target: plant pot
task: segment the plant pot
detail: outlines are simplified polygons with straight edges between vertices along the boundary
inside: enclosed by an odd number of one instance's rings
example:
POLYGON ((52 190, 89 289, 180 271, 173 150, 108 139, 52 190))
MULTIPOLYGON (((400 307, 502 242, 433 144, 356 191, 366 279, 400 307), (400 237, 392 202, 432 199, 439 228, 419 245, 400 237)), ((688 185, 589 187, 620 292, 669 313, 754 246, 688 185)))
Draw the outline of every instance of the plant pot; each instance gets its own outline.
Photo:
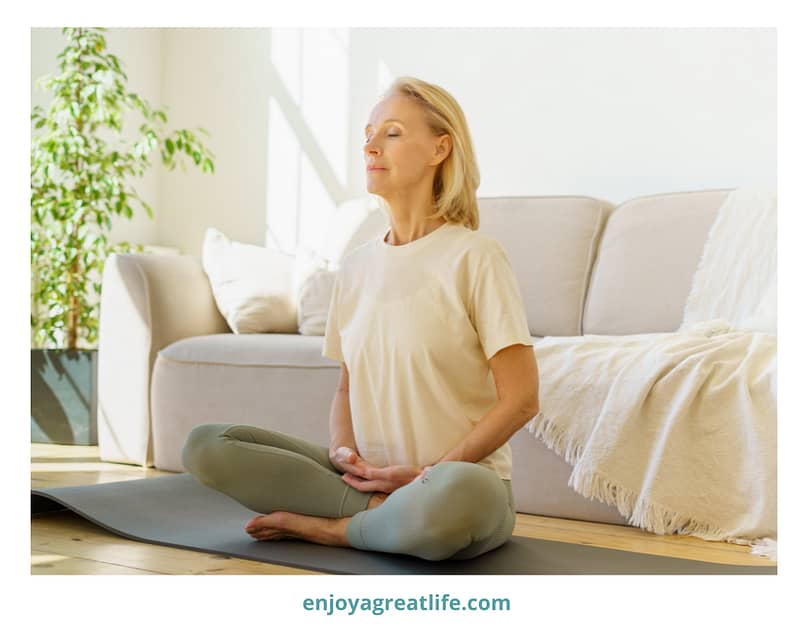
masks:
POLYGON ((97 445, 97 350, 31 349, 31 442, 73 445, 97 445))

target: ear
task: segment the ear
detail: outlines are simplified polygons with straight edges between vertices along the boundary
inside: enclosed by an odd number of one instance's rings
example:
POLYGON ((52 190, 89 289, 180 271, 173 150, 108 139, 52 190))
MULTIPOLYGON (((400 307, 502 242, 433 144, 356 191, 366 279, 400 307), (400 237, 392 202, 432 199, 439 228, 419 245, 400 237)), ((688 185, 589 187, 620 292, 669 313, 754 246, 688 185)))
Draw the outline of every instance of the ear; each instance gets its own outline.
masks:
POLYGON ((430 165, 437 165, 449 156, 452 148, 452 140, 449 134, 444 134, 438 138, 437 143, 434 149, 434 157, 430 165))

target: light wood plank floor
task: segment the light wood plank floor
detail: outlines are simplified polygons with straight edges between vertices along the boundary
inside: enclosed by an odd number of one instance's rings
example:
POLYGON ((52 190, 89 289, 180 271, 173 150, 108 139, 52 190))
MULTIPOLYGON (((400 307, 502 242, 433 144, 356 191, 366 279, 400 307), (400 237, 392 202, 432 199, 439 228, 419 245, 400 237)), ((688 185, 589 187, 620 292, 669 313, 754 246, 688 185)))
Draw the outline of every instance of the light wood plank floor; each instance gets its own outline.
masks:
MULTIPOLYGON (((323 573, 134 541, 114 534, 68 511, 31 519, 31 574, 311 574, 323 573)), ((737 565, 777 565, 773 561, 751 554, 749 547, 721 542, 710 542, 689 536, 659 536, 631 527, 522 514, 518 514, 514 534, 524 536, 651 554, 737 565)), ((133 465, 116 464, 100 461, 97 446, 69 446, 31 443, 31 487, 38 488, 121 481, 153 477, 171 473, 133 465)))

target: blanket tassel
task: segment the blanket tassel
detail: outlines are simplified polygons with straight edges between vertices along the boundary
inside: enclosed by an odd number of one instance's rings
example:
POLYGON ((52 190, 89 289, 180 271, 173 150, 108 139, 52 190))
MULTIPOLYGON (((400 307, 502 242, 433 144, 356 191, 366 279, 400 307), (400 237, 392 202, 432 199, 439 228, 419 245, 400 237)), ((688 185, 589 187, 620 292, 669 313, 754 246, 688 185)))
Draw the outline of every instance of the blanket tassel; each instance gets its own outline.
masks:
POLYGON ((553 451, 574 467, 567 484, 584 497, 596 499, 617 508, 618 512, 628 520, 629 524, 655 534, 664 535, 670 534, 689 535, 710 541, 725 541, 742 545, 750 545, 752 554, 759 555, 777 561, 777 539, 768 537, 751 539, 731 536, 719 528, 675 513, 657 504, 639 498, 636 493, 612 483, 598 474, 581 468, 577 463, 582 453, 582 444, 571 444, 566 435, 544 417, 541 412, 527 423, 527 430, 553 451))

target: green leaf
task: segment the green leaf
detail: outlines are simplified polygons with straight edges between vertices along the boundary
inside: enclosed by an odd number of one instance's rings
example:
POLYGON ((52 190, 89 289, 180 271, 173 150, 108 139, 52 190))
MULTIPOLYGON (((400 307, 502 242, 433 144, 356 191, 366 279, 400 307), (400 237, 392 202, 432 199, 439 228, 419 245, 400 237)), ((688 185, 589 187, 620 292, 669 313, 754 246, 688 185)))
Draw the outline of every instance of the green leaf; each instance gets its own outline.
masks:
POLYGON ((147 213, 150 218, 153 219, 154 217, 153 211, 150 205, 144 201, 140 200, 140 201, 147 213))
MULTIPOLYGON (((172 170, 178 163, 186 173, 185 159, 175 159, 184 152, 205 172, 214 172, 213 156, 192 132, 185 129, 176 130, 168 138, 161 134, 168 117, 163 109, 156 109, 130 89, 120 61, 108 50, 100 28, 66 28, 67 45, 58 56, 60 74, 41 77, 35 85, 51 93, 51 104, 46 108, 37 105, 32 108, 31 125, 39 133, 32 133, 30 160, 30 256, 32 277, 31 304, 31 342, 56 347, 65 345, 70 338, 77 338, 79 346, 98 341, 98 304, 88 303, 91 278, 103 270, 103 261, 118 247, 109 244, 106 235, 112 228, 111 218, 116 214, 133 218, 131 196, 138 200, 151 219, 155 211, 132 190, 122 189, 129 177, 143 176, 153 164, 148 155, 157 148, 172 170), (132 143, 121 137, 122 131, 129 123, 126 118, 133 109, 141 112, 146 120, 140 129, 144 137, 132 143), (98 70, 112 72, 114 84, 107 89, 92 77, 98 70), (77 180, 71 190, 52 180, 59 173, 71 174, 77 180)), ((209 137, 207 129, 199 128, 199 133, 209 137)), ((91 284, 99 293, 100 284, 91 284)), ((142 250, 140 245, 127 248, 142 250)))

